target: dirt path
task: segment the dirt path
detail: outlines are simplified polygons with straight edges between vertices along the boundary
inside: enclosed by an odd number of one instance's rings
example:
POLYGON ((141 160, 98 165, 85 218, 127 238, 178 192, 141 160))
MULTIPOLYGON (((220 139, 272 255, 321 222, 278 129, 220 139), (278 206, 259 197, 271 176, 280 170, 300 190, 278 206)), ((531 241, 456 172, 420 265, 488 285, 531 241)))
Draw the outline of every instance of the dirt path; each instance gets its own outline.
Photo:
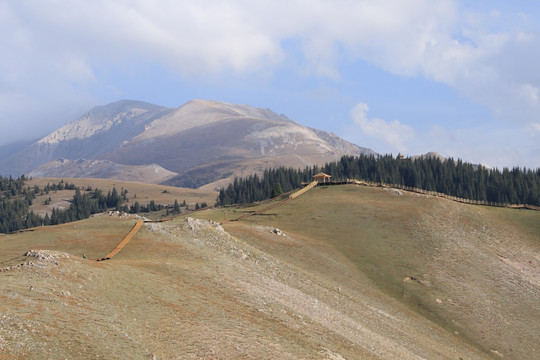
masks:
POLYGON ((99 261, 106 260, 110 259, 120 252, 123 248, 132 238, 138 231, 144 222, 143 220, 139 220, 134 226, 132 229, 120 243, 108 254, 103 258, 98 260, 99 261))
POLYGON ((313 181, 313 182, 309 184, 305 187, 290 194, 286 199, 257 211, 255 211, 251 213, 246 214, 236 219, 232 220, 227 220, 221 223, 224 224, 230 221, 239 221, 249 217, 255 215, 262 213, 268 210, 272 209, 290 201, 310 190, 316 186, 317 185, 317 181, 313 181))

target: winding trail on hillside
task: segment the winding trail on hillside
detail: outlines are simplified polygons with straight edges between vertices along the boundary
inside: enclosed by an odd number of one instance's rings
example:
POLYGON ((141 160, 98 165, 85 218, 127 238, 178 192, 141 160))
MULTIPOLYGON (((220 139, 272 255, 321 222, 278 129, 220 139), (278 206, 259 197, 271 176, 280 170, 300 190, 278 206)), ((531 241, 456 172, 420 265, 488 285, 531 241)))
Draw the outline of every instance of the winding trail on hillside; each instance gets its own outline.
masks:
POLYGON ((103 258, 97 260, 97 261, 101 261, 108 260, 117 255, 138 231, 144 222, 143 220, 138 220, 137 222, 131 230, 117 246, 108 254, 103 258))
POLYGON ((243 215, 238 218, 231 220, 226 220, 221 223, 222 224, 232 221, 239 221, 248 217, 261 213, 281 205, 291 200, 291 198, 287 198, 287 199, 281 201, 277 203, 271 205, 260 210, 243 215))
POLYGON ((260 210, 256 211, 243 215, 236 219, 230 220, 226 220, 220 223, 223 224, 232 221, 239 221, 246 218, 266 211, 279 206, 291 200, 292 200, 308 191, 314 187, 318 184, 318 181, 314 181, 309 184, 303 188, 290 194, 286 199, 279 202, 271 205, 260 210))
MULTIPOLYGON (((297 197, 311 189, 317 185, 317 181, 313 181, 313 182, 301 189, 289 195, 286 199, 257 211, 244 215, 236 219, 232 220, 225 221, 224 223, 230 221, 238 221, 247 217, 258 214, 281 205, 297 197)), ((137 232, 145 221, 139 219, 131 230, 117 246, 108 254, 104 257, 97 260, 98 261, 110 260, 113 257, 118 254, 137 232)), ((160 222, 172 220, 172 218, 166 219, 155 222, 160 222)))

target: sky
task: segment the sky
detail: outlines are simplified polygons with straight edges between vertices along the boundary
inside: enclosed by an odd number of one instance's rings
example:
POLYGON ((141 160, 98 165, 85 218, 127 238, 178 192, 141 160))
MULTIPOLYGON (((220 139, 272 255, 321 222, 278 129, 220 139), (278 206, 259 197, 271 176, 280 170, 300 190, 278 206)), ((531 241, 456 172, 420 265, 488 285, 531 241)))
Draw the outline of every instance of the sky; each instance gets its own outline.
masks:
POLYGON ((415 155, 435 151, 445 156, 494 167, 540 168, 540 3, 535 0, 354 0, 191 1, 175 0, 0 0, 0 145, 42 137, 98 106, 124 99, 139 100, 170 107, 178 107, 192 99, 208 99, 272 109, 303 125, 332 132, 356 144, 383 154, 415 155))

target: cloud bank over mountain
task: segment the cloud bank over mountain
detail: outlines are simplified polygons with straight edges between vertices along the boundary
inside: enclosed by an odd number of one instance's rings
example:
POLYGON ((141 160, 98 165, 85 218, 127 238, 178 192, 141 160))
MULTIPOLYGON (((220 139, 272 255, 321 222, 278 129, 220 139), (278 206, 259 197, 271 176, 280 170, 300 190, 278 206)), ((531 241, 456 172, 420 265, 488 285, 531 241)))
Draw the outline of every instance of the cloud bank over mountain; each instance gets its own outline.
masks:
MULTIPOLYGON (((539 8, 526 0, 508 4, 502 0, 479 5, 454 0, 322 1, 298 1, 248 2, 239 0, 193 2, 189 1, 129 2, 96 0, 91 2, 3 2, 0 6, 0 46, 7 50, 0 59, 0 113, 3 131, 9 129, 15 138, 30 133, 35 136, 57 127, 92 105, 123 97, 128 88, 141 99, 152 101, 157 89, 169 94, 175 89, 184 95, 192 91, 189 97, 218 98, 256 96, 261 104, 265 95, 280 101, 285 110, 293 106, 278 94, 292 91, 288 85, 292 73, 296 83, 303 83, 305 93, 326 85, 338 91, 338 101, 332 104, 332 110, 341 105, 343 114, 349 112, 359 103, 385 102, 382 98, 369 99, 369 92, 354 92, 350 88, 366 80, 370 67, 384 74, 387 84, 378 86, 394 86, 403 78, 433 82, 453 90, 451 102, 461 96, 489 112, 474 121, 499 129, 505 126, 520 128, 519 135, 532 144, 540 142, 540 74, 535 63, 540 51, 539 8), (255 87, 261 92, 250 95, 255 87)), ((405 114, 391 119, 385 114, 376 117, 419 129, 418 118, 405 114)), ((518 155, 530 165, 538 161, 538 145, 530 145, 518 155)), ((432 124, 449 131, 468 128, 434 116, 432 124)), ((328 130, 342 129, 343 118, 334 112, 328 130)), ((421 103, 423 89, 409 89, 419 91, 416 102, 421 103)), ((299 109, 306 118, 309 122, 313 114, 299 109)), ((402 144, 389 150, 407 148, 402 144)), ((3 144, 10 138, 1 138, 3 144)))

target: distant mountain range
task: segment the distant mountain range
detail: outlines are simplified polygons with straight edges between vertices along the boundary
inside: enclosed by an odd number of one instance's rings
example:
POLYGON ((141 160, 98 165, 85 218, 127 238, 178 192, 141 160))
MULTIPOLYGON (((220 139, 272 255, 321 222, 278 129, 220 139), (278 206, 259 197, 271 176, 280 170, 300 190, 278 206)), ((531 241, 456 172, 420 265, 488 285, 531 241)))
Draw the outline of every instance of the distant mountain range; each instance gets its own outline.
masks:
POLYGON ((268 167, 286 166, 302 168, 335 160, 345 155, 375 154, 372 150, 355 145, 331 133, 302 126, 283 115, 279 115, 269 110, 208 100, 193 100, 176 109, 135 101, 123 100, 111 104, 94 108, 78 119, 64 126, 45 137, 11 154, 0 161, 0 174, 17 176, 24 174, 34 177, 81 177, 104 178, 192 187, 213 188, 227 184, 234 176, 245 176, 268 167))

